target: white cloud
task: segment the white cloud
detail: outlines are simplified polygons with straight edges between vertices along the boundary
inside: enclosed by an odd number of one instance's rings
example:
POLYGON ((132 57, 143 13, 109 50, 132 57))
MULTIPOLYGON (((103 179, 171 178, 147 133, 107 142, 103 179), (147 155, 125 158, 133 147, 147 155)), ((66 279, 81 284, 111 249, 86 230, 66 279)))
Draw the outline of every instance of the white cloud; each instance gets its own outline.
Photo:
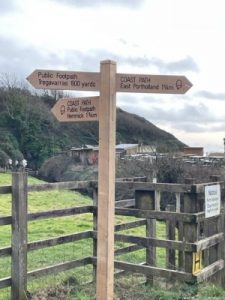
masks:
POLYGON ((137 8, 141 6, 143 4, 144 0, 131 0, 133 1, 127 0, 122 0, 124 1, 118 0, 76 0, 77 1, 71 0, 50 0, 63 5, 67 5, 81 7, 87 8, 91 7, 108 6, 106 5, 116 6, 120 6, 118 7, 124 6, 130 8, 137 8))
POLYGON ((0 1, 0 14, 5 14, 11 12, 12 12, 12 10, 16 9, 16 5, 14 0, 6 0, 8 1, 2 0, 4 1, 0 1))
POLYGON ((213 99, 220 100, 225 100, 225 93, 218 93, 214 92, 214 93, 210 91, 202 90, 200 91, 198 91, 195 95, 195 96, 208 99, 212 99, 213 101, 213 99))

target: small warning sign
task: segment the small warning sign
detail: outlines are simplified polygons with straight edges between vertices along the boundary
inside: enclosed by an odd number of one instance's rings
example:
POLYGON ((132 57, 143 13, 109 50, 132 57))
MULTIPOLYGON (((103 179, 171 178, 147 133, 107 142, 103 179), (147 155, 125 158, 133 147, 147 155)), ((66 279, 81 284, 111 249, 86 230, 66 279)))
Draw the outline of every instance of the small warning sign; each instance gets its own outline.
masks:
POLYGON ((206 186, 205 189, 205 217, 207 218, 219 215, 220 214, 221 206, 221 196, 220 185, 216 184, 218 185, 214 185, 206 186))
POLYGON ((194 252, 193 254, 193 258, 192 273, 194 274, 199 273, 202 269, 202 251, 198 251, 200 252, 194 252))

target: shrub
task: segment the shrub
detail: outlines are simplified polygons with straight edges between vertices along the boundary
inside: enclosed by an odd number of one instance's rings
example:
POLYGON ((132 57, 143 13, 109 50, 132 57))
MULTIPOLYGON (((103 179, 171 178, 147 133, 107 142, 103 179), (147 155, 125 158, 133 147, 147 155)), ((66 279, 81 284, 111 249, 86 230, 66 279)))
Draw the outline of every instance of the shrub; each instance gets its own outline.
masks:
POLYGON ((0 150, 0 165, 1 167, 5 167, 7 164, 9 157, 3 150, 0 150))

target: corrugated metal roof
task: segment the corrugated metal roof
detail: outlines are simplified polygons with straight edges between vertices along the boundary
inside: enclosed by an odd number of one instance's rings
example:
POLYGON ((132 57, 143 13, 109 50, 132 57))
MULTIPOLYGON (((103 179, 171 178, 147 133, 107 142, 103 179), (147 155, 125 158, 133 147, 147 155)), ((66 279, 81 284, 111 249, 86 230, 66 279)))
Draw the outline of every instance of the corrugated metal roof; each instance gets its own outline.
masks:
POLYGON ((138 144, 118 144, 117 146, 116 144, 116 149, 124 149, 125 150, 133 148, 138 146, 138 144))

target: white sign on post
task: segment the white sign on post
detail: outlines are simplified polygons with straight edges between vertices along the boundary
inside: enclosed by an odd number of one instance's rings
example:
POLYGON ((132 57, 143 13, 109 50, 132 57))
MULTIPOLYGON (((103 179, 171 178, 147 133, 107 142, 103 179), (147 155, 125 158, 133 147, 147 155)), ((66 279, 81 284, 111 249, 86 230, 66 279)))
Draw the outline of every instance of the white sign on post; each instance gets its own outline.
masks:
POLYGON ((219 215, 220 214, 221 202, 221 196, 220 185, 216 184, 218 185, 215 185, 205 186, 205 217, 207 218, 219 215))

